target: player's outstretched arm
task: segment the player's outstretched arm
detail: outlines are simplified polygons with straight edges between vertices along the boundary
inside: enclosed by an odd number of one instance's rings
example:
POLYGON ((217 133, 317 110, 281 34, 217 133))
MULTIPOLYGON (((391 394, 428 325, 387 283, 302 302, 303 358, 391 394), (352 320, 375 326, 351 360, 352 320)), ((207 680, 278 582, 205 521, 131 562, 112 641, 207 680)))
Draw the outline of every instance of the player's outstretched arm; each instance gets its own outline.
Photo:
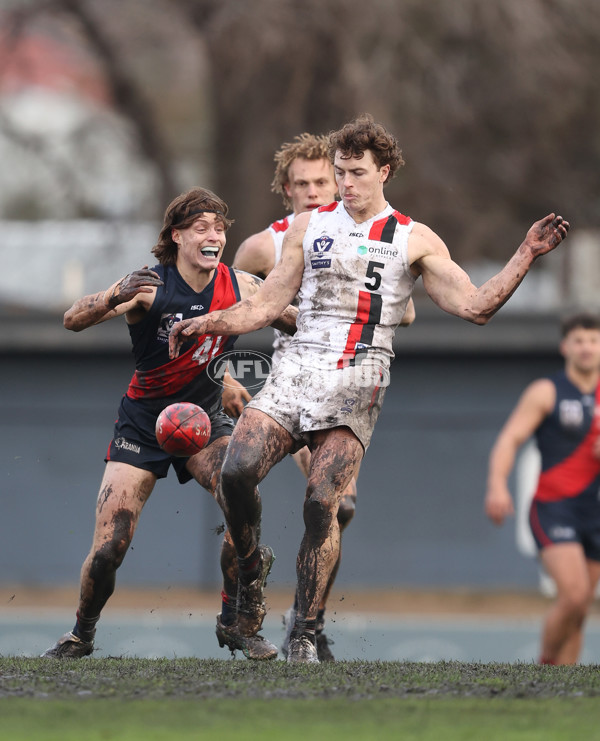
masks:
MULTIPOLYGON (((240 291, 241 298, 243 299, 253 295, 258 291, 264 282, 262 278, 240 269, 236 269, 236 274, 240 291)), ((298 313, 298 309, 292 305, 288 305, 277 318, 270 323, 271 326, 289 335, 294 335, 296 331, 296 320, 298 313)))
POLYGON ((452 261, 446 246, 438 236, 422 224, 416 224, 409 239, 409 259, 414 270, 422 275, 425 289, 434 302, 447 312, 477 324, 486 324, 511 296, 520 284, 536 259, 554 249, 566 238, 570 224, 560 216, 550 214, 532 225, 524 240, 504 268, 479 288, 473 285, 465 271, 452 261))
POLYGON ((513 468, 518 450, 533 434, 547 415, 551 413, 555 403, 555 386, 549 379, 539 379, 528 386, 500 432, 492 448, 489 459, 487 484, 484 507, 486 515, 497 525, 501 525, 507 516, 514 516, 514 503, 508 487, 508 478, 513 468))
POLYGON ((157 273, 146 266, 142 269, 135 271, 118 280, 107 290, 80 298, 65 313, 63 322, 66 329, 78 332, 89 327, 125 313, 133 308, 139 294, 153 294, 156 287, 163 283, 157 273))
POLYGON ((181 347, 187 339, 205 334, 230 335, 245 334, 265 327, 276 321, 295 297, 300 287, 304 264, 302 241, 310 215, 301 214, 294 221, 284 241, 282 258, 261 286, 260 279, 252 276, 250 281, 238 280, 242 300, 228 309, 215 311, 202 316, 180 321, 174 324, 169 334, 169 353, 171 360, 179 355, 181 347))

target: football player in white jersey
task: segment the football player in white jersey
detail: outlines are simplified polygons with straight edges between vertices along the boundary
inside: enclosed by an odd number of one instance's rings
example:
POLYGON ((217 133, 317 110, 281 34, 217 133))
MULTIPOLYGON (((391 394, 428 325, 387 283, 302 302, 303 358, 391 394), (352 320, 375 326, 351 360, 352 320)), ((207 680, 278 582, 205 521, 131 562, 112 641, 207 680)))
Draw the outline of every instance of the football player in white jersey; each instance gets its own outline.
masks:
POLYGON ((556 248, 568 234, 569 223, 553 213, 534 223, 504 269, 477 288, 466 273, 452 258, 442 239, 427 227, 394 210, 386 201, 383 188, 404 162, 396 139, 366 114, 330 134, 330 152, 341 201, 296 217, 284 241, 282 258, 255 295, 228 309, 176 323, 170 333, 170 351, 175 358, 183 341, 203 333, 240 334, 263 328, 299 293, 299 311, 295 336, 263 388, 245 408, 231 438, 221 478, 225 514, 238 555, 240 586, 252 580, 260 564, 257 535, 260 525, 260 504, 254 488, 281 458, 306 443, 312 452, 304 512, 305 532, 297 558, 298 609, 287 657, 288 662, 318 663, 315 638, 318 607, 339 553, 339 525, 335 516, 341 495, 356 471, 369 444, 389 376, 393 335, 405 312, 415 281, 421 276, 425 291, 442 310, 476 324, 485 325, 518 287, 536 259, 556 248))
MULTIPOLYGON (((281 258, 283 241, 296 215, 334 202, 338 194, 333 168, 328 151, 328 137, 304 132, 281 146, 274 156, 276 166, 271 189, 282 197, 284 208, 291 212, 262 231, 250 236, 239 246, 232 267, 266 278, 281 258)), ((341 551, 321 600, 317 618, 316 642, 319 661, 333 661, 334 657, 329 646, 331 642, 324 633, 324 620, 326 604, 338 571, 341 557, 341 551)), ((354 516, 357 490, 354 476, 341 496, 337 517, 341 534, 354 516)), ((275 337, 273 347, 272 363, 276 365, 288 344, 289 335, 274 329, 275 337)), ((283 620, 286 632, 281 651, 287 656, 289 638, 297 609, 297 599, 294 604, 285 614, 283 620)), ((308 477, 310 461, 310 450, 305 446, 292 455, 301 471, 308 477)), ((408 325, 415 319, 413 300, 402 321, 402 325, 408 325)))
MULTIPOLYGON (((266 229, 250 236, 241 244, 236 253, 232 266, 265 279, 280 260, 283 240, 296 215, 335 201, 337 194, 337 186, 328 152, 328 137, 304 133, 295 137, 293 142, 284 143, 274 156, 276 167, 271 191, 281 195, 285 209, 290 212, 286 217, 273 223, 266 229)), ((338 571, 340 557, 333 571, 320 604, 318 613, 316 645, 320 661, 333 661, 334 657, 329 646, 330 642, 324 632, 324 617, 327 599, 338 571)), ((356 496, 356 478, 352 477, 341 498, 337 516, 341 534, 354 515, 356 496)), ((295 599, 294 604, 284 615, 285 636, 281 651, 287 656, 290 631, 294 623, 297 604, 295 599)), ((308 477, 310 458, 309 448, 305 446, 292 455, 303 474, 308 477)), ((287 336, 275 330, 272 361, 275 366, 287 345, 287 336)))

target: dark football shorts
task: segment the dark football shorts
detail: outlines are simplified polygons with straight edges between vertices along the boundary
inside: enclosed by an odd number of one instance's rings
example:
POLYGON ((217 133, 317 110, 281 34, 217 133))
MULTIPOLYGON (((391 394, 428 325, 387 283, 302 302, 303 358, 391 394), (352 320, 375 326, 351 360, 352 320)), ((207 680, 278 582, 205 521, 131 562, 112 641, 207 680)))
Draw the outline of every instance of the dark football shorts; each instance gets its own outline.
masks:
POLYGON ((554 502, 540 502, 534 499, 530 507, 529 520, 532 533, 539 550, 553 544, 574 542, 582 545, 586 558, 600 562, 600 504, 597 493, 587 494, 554 502))
MULTIPOLYGON (((155 434, 156 419, 161 409, 155 405, 148 407, 124 396, 120 405, 113 438, 109 446, 105 461, 123 462, 138 468, 154 473, 158 479, 166 477, 172 464, 181 485, 193 479, 186 467, 188 458, 172 456, 164 452, 158 444, 155 434)), ((220 400, 210 409, 205 409, 211 421, 211 434, 208 445, 218 438, 231 435, 235 422, 224 412, 220 400)))

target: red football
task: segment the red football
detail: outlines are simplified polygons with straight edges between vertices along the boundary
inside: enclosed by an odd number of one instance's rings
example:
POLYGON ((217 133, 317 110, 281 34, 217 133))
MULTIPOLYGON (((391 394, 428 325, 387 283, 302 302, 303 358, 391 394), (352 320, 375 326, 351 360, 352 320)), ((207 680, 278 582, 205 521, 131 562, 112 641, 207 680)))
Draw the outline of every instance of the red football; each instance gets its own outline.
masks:
POLYGON ((210 419, 204 410, 199 406, 192 403, 175 403, 166 407, 158 416, 155 429, 156 437, 161 448, 170 455, 182 457, 189 457, 200 451, 206 444, 210 438, 211 432, 211 424, 210 419))

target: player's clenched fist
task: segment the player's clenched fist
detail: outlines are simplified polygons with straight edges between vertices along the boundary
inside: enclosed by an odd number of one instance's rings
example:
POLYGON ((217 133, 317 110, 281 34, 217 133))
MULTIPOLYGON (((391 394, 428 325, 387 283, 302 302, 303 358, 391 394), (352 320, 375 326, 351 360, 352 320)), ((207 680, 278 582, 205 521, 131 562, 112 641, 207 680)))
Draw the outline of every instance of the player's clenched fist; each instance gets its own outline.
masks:
POLYGON ((126 303, 132 299, 139 293, 151 293, 153 289, 152 287, 162 285, 163 282, 155 271, 149 269, 146 265, 144 268, 133 272, 125 276, 106 292, 105 297, 105 302, 108 307, 113 309, 120 304, 126 303))

